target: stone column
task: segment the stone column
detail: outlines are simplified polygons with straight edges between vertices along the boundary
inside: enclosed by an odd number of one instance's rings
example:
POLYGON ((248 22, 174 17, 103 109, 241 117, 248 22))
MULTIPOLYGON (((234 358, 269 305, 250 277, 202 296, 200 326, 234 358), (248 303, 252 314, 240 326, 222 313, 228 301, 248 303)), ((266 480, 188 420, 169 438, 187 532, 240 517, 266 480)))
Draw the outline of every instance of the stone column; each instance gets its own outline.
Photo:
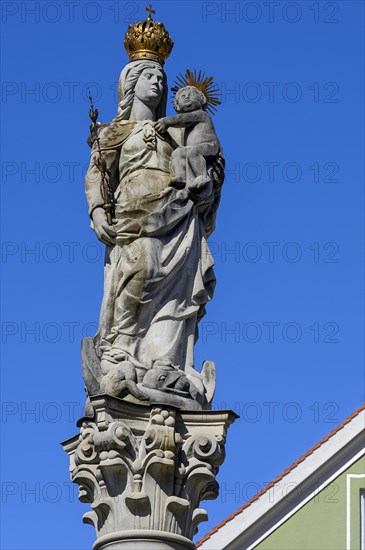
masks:
POLYGON ((84 515, 83 521, 94 526, 97 538, 92 550, 195 550, 195 545, 191 542, 200 522, 207 520, 207 512, 199 506, 202 500, 214 499, 219 495, 216 474, 225 457, 225 443, 227 429, 237 416, 231 411, 182 411, 167 405, 138 405, 105 395, 91 397, 91 404, 95 412, 94 418, 83 417, 78 423, 81 433, 61 444, 70 457, 71 480, 79 485, 79 498, 81 502, 90 503, 92 510, 84 515))

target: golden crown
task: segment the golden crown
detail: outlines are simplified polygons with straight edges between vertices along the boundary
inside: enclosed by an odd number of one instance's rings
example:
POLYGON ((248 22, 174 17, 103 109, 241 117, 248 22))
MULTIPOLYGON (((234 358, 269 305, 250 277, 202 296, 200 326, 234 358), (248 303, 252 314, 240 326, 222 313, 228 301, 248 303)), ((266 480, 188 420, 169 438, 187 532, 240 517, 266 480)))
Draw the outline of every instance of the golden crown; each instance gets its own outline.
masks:
POLYGON ((152 20, 152 13, 155 13, 150 4, 146 9, 148 15, 145 21, 137 22, 129 26, 125 36, 124 43, 125 48, 131 61, 148 59, 159 62, 162 66, 172 50, 174 43, 162 22, 156 22, 152 20))

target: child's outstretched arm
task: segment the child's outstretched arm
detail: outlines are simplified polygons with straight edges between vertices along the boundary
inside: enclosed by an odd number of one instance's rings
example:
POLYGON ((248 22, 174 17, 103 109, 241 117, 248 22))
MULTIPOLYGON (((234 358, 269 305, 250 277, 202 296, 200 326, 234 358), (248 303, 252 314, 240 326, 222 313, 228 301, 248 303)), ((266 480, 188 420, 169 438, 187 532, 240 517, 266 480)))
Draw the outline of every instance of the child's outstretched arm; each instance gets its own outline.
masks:
POLYGON ((156 130, 163 133, 170 127, 178 127, 185 128, 195 124, 204 120, 206 116, 205 112, 201 110, 197 110, 191 112, 179 114, 169 117, 164 117, 159 120, 155 125, 156 130))

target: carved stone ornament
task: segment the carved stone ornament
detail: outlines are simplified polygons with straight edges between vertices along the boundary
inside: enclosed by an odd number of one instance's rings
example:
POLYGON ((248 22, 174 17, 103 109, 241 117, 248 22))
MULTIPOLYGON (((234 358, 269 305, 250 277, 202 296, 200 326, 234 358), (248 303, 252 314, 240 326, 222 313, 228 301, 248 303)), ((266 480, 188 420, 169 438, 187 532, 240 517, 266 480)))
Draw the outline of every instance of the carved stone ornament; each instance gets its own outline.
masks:
POLYGON ((215 364, 205 360, 200 372, 196 367, 194 348, 199 336, 199 325, 215 290, 214 260, 207 241, 214 230, 224 177, 225 163, 222 148, 210 116, 220 102, 213 78, 200 71, 187 71, 185 77, 179 77, 174 104, 176 116, 166 116, 169 87, 163 65, 173 47, 173 41, 162 23, 152 20, 153 8, 149 5, 147 19, 129 26, 124 44, 130 59, 121 72, 118 84, 118 111, 109 123, 98 122, 98 111, 90 97, 90 162, 85 178, 85 189, 91 225, 97 238, 105 245, 104 290, 97 333, 93 338, 84 338, 82 345, 82 371, 87 397, 84 416, 79 423, 80 434, 62 444, 71 461, 71 479, 80 486, 79 500, 91 504, 91 511, 84 515, 84 522, 94 525, 97 536, 93 550, 194 550, 192 538, 208 515, 200 505, 202 500, 217 498, 218 493, 217 472, 224 460, 226 431, 236 417, 232 411, 211 411, 216 379, 215 364))
POLYGON ((215 499, 218 495, 216 476, 225 456, 225 443, 227 429, 237 416, 230 411, 182 412, 167 406, 144 407, 127 403, 117 398, 100 396, 90 398, 96 418, 82 418, 79 422, 80 434, 62 444, 70 458, 71 480, 79 485, 79 501, 91 504, 92 511, 84 515, 84 522, 94 526, 98 537, 92 550, 128 548, 149 549, 172 548, 178 550, 195 548, 191 540, 196 533, 200 522, 207 520, 207 512, 199 506, 202 500, 215 499))

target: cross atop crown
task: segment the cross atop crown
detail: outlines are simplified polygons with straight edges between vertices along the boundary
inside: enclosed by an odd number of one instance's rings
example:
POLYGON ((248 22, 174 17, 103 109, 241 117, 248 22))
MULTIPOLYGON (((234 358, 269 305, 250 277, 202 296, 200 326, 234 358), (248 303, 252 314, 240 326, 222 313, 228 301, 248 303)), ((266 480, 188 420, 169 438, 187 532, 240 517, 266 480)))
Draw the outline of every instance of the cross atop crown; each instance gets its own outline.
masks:
POLYGON ((152 9, 152 5, 150 4, 149 6, 144 9, 148 12, 147 20, 152 20, 152 15, 150 14, 155 14, 155 10, 152 9))

